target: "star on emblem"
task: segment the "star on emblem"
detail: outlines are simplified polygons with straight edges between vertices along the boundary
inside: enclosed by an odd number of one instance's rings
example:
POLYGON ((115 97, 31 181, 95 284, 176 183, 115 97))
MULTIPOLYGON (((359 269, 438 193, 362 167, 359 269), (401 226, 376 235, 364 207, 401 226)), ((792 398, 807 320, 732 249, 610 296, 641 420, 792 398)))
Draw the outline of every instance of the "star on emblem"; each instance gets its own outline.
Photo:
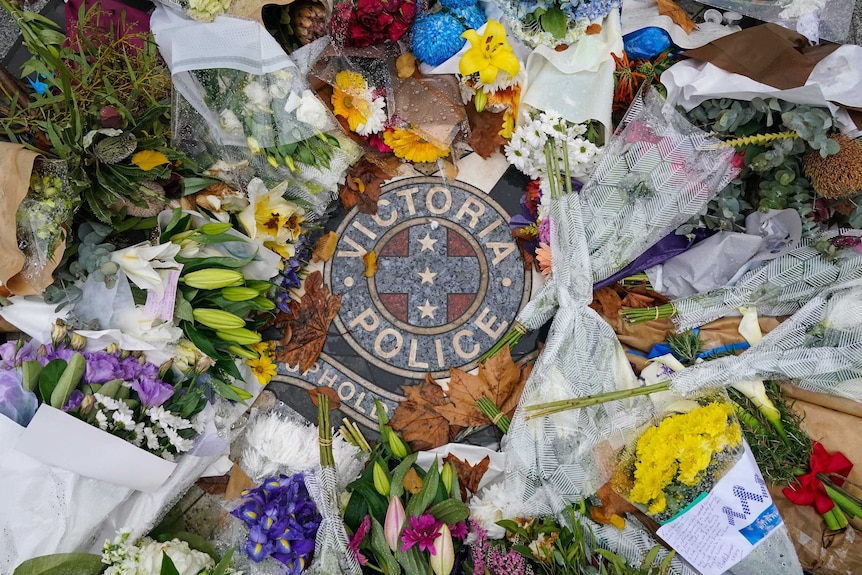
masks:
POLYGON ((439 274, 430 271, 429 267, 426 267, 424 272, 418 272, 418 274, 421 278, 421 284, 428 283, 434 285, 434 277, 439 274))
POLYGON ((434 252, 434 244, 439 240, 430 238, 430 234, 426 233, 424 238, 419 239, 419 243, 423 246, 421 251, 429 250, 434 252))
POLYGON ((431 306, 429 300, 426 299, 425 304, 421 306, 417 306, 421 313, 421 318, 429 318, 434 319, 434 313, 438 306, 431 306))

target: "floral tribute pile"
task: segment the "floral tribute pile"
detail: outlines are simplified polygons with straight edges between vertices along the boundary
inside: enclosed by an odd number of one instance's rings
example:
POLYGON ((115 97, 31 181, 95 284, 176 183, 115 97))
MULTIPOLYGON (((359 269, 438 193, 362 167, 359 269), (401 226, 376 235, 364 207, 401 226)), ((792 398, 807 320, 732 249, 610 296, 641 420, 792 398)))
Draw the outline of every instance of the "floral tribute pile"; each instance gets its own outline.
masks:
MULTIPOLYGON (((148 14, 112 0, 69 2, 63 26, 10 0, 0 2, 20 29, 28 58, 17 71, 0 67, 0 547, 0 575, 156 575, 397 574, 411 575, 815 573, 825 575, 862 571, 856 540, 862 508, 858 429, 862 398, 862 146, 857 118, 862 100, 846 79, 862 76, 862 47, 807 45, 842 35, 820 2, 786 1, 780 19, 822 24, 808 35, 706 6, 686 11, 672 2, 524 0, 299 0, 267 7, 244 0, 160 0, 148 14), (318 421, 307 422, 289 405, 254 402, 283 365, 305 372, 315 365, 343 300, 326 286, 321 269, 340 239, 324 227, 339 208, 376 215, 381 187, 388 179, 421 173, 457 180, 462 159, 470 154, 524 177, 521 211, 508 222, 526 269, 536 271, 533 298, 472 373, 452 367, 447 379, 404 387, 404 401, 390 414, 378 402, 373 439, 348 418, 332 428, 339 395, 326 386, 309 390, 318 421), (203 474, 224 474, 226 457, 234 468, 208 533, 196 533, 179 500, 203 474), (532 329, 545 340, 536 356, 515 346, 532 329), (748 55, 758 52, 773 66, 752 66, 748 55)), ((366 278, 381 272, 371 251, 363 256, 366 278)))

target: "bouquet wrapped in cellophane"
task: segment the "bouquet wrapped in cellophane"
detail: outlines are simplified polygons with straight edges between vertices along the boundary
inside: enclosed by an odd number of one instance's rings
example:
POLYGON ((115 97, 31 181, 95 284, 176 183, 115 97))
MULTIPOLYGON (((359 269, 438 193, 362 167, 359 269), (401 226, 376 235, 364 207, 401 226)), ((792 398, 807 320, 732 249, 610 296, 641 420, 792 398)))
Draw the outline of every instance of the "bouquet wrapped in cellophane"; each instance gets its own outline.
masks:
POLYGON ((317 56, 313 45, 294 54, 295 61, 288 56, 262 26, 256 22, 224 17, 213 23, 190 22, 160 6, 153 15, 152 25, 159 47, 171 69, 174 86, 174 113, 172 125, 174 142, 214 175, 241 186, 256 175, 271 187, 288 181, 287 196, 307 201, 320 214, 332 198, 349 165, 358 157, 358 149, 342 132, 335 118, 308 85, 305 79, 309 62, 317 56))

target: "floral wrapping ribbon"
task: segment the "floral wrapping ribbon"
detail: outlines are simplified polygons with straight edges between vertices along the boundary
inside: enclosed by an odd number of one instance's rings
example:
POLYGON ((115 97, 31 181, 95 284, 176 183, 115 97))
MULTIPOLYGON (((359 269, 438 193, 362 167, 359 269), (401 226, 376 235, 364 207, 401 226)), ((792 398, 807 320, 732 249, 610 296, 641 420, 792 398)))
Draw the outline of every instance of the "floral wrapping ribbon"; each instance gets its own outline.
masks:
MULTIPOLYGON (((797 477, 797 484, 783 489, 783 493, 788 500, 795 504, 804 506, 813 505, 819 514, 824 514, 832 510, 835 504, 826 491, 825 487, 817 476, 819 474, 839 476, 846 479, 854 465, 840 452, 828 453, 821 443, 814 441, 813 448, 808 473, 797 477)), ((834 478, 834 483, 839 486, 843 484, 843 479, 834 478)))

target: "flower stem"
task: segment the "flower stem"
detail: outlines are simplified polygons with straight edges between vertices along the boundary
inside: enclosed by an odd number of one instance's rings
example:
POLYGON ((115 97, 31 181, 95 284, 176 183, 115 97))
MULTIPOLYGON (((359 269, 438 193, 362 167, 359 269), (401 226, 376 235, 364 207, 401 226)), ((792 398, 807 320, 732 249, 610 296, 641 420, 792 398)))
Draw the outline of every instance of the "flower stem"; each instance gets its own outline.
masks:
POLYGON ((532 419, 554 414, 559 412, 591 406, 628 398, 645 395, 668 390, 670 386, 670 381, 664 381, 656 384, 640 387, 613 391, 594 395, 527 406, 525 409, 529 414, 526 419, 532 419))
POLYGON ((673 303, 668 303, 656 307, 640 308, 628 308, 621 310, 621 314, 627 323, 632 324, 642 323, 648 321, 675 317, 677 314, 677 309, 673 303))
POLYGON ((322 393, 317 395, 318 401, 318 419, 319 435, 320 461, 321 467, 334 467, 334 459, 332 447, 332 439, 331 420, 329 408, 329 397, 322 393))
POLYGON ((527 328, 520 323, 515 321, 513 325, 501 339, 484 354, 479 359, 480 363, 497 355, 502 350, 504 346, 508 346, 510 349, 518 343, 521 337, 527 333, 527 328))
POLYGON ((478 399, 476 403, 482 413, 504 433, 508 433, 510 422, 509 418, 489 399, 484 395, 478 399))

